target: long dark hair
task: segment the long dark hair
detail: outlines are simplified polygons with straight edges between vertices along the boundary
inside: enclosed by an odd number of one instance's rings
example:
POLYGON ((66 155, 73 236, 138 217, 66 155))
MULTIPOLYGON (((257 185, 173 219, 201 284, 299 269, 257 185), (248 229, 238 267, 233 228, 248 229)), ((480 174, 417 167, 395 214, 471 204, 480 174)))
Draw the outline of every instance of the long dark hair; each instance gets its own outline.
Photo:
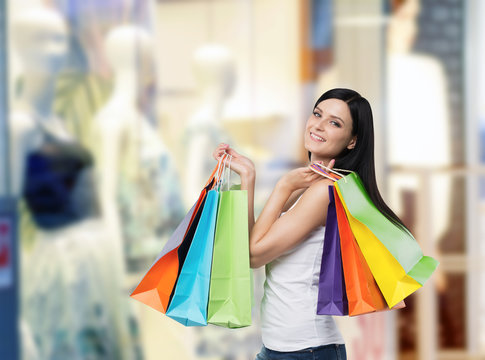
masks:
MULTIPOLYGON (((357 139, 354 149, 349 149, 345 148, 335 159, 334 168, 345 169, 355 171, 360 177, 372 201, 379 211, 385 215, 390 221, 404 230, 409 231, 399 218, 386 204, 382 198, 378 189, 375 174, 374 149, 374 136, 373 117, 371 107, 368 101, 357 92, 353 90, 344 88, 335 88, 327 91, 319 97, 314 106, 314 109, 321 102, 327 99, 339 99, 347 103, 352 117, 352 136, 357 135, 357 139)), ((309 159, 311 160, 311 153, 308 152, 309 159)))

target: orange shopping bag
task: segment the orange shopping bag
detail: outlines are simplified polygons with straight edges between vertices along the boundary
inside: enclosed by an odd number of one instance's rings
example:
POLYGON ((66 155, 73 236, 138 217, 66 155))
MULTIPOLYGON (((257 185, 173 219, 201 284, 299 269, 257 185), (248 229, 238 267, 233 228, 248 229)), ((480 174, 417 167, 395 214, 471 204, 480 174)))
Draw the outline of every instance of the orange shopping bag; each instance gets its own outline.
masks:
POLYGON ((341 252, 349 309, 349 316, 353 316, 386 309, 387 305, 357 244, 353 235, 343 207, 335 189, 334 188, 335 198, 335 204, 341 243, 341 252))

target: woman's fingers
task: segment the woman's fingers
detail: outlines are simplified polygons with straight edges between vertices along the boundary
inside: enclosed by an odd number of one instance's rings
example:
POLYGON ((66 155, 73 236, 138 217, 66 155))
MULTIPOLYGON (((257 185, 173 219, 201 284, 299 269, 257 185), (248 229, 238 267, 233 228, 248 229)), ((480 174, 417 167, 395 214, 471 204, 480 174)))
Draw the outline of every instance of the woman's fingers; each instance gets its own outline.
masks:
POLYGON ((319 160, 313 162, 316 163, 320 164, 327 168, 332 169, 335 164, 335 159, 331 159, 327 165, 325 165, 323 161, 319 161, 319 160))
MULTIPOLYGON (((308 167, 304 170, 308 172, 306 180, 308 181, 309 186, 319 181, 324 178, 323 176, 318 173, 317 173, 308 167)), ((323 162, 318 162, 321 163, 323 166, 323 162)))
POLYGON ((308 169, 310 173, 309 176, 310 179, 308 179, 312 182, 316 181, 321 179, 323 177, 319 174, 318 174, 310 169, 308 169))
POLYGON ((220 143, 213 153, 213 157, 217 160, 221 159, 220 158, 223 154, 229 147, 229 145, 222 143, 220 143))
POLYGON ((317 181, 321 178, 321 175, 318 174, 314 172, 314 171, 307 167, 303 168, 301 168, 301 173, 302 179, 305 184, 306 181, 307 186, 308 186, 317 181))
POLYGON ((232 148, 228 147, 226 150, 227 153, 232 156, 239 156, 239 153, 232 148))

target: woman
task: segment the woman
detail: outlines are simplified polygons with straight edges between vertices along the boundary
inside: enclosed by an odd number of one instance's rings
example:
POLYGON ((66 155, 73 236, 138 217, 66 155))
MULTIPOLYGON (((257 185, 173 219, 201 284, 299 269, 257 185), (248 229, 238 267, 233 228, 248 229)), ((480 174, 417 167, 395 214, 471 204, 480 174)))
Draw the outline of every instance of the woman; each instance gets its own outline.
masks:
MULTIPOLYGON (((249 242, 251 268, 266 266, 266 279, 261 309, 263 347, 256 360, 283 359, 347 359, 344 340, 331 316, 316 315, 319 276, 323 245, 327 209, 329 202, 328 186, 334 182, 315 173, 307 167, 297 168, 287 173, 279 180, 256 222, 254 222, 254 199, 255 169, 253 162, 225 144, 219 144, 213 155, 217 160, 225 151, 232 156, 231 168, 241 176, 241 189, 248 190, 250 238, 249 242)), ((318 162, 326 166, 352 170, 359 174, 374 204, 389 219, 400 226, 404 226, 400 220, 386 205, 379 194, 375 177, 373 120, 371 108, 367 100, 353 90, 338 88, 325 92, 317 101, 307 122, 304 135, 304 145, 309 155, 310 162, 318 162)))

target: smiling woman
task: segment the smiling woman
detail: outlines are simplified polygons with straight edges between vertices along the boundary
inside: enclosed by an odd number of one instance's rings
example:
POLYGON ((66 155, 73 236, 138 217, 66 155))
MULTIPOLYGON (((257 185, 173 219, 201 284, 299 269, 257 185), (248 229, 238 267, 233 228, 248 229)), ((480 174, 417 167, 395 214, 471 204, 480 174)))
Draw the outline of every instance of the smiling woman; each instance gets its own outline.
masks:
MULTIPOLYGON (((333 182, 318 175, 307 167, 298 168, 290 171, 279 180, 256 222, 254 220, 254 187, 256 174, 253 162, 225 144, 220 144, 213 155, 218 160, 225 152, 233 156, 231 168, 241 176, 241 189, 248 191, 250 240, 249 244, 251 267, 256 268, 266 265, 266 279, 261 307, 263 347, 256 360, 277 359, 312 359, 316 358, 333 359, 346 359, 344 340, 333 318, 327 315, 317 315, 317 296, 329 196, 328 187, 333 182)), ((354 90, 338 88, 327 91, 318 99, 306 124, 304 135, 304 144, 311 162, 319 162, 331 168, 335 166, 357 172, 361 177, 365 187, 378 209, 394 222, 404 227, 398 217, 389 209, 380 196, 376 183, 374 165, 374 141, 372 112, 368 101, 354 90)))
POLYGON ((339 155, 345 149, 352 150, 355 146, 357 137, 353 133, 352 120, 348 106, 343 100, 331 98, 322 101, 316 106, 312 114, 308 119, 305 131, 305 147, 310 153, 310 161, 321 161, 327 164, 333 158, 339 155))

